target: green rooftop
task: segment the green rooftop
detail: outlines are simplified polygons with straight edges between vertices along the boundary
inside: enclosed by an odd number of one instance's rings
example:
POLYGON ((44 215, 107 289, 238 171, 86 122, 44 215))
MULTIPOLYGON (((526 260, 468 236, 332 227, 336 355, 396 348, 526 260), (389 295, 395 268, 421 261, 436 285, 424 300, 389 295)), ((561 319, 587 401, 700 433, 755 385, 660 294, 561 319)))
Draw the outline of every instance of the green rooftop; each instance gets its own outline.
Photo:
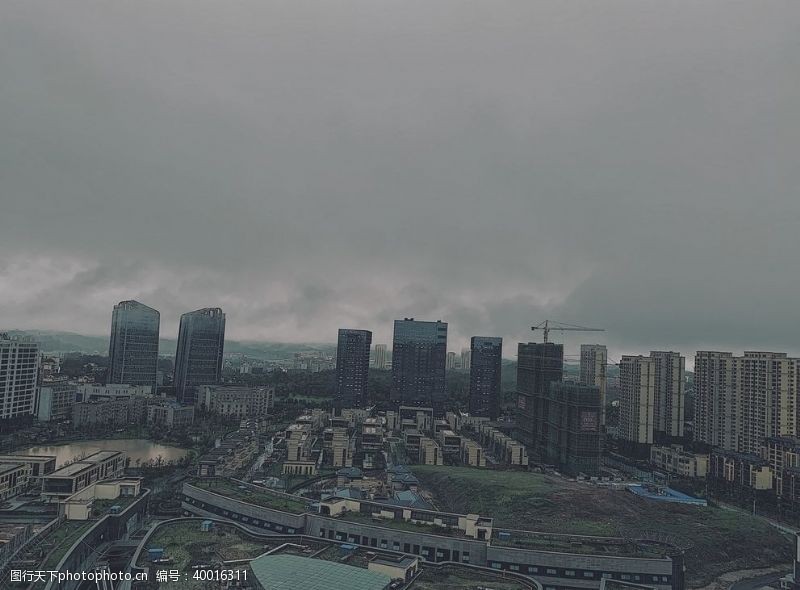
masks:
POLYGON ((306 513, 307 504, 312 501, 301 497, 272 491, 266 488, 259 488, 249 485, 243 485, 227 479, 219 478, 211 478, 207 479, 197 479, 187 482, 187 484, 231 498, 252 504, 296 514, 306 513))
POLYGON ((277 554, 262 556, 251 561, 250 566, 256 578, 264 590, 386 590, 391 581, 388 576, 348 565, 298 556, 277 554))

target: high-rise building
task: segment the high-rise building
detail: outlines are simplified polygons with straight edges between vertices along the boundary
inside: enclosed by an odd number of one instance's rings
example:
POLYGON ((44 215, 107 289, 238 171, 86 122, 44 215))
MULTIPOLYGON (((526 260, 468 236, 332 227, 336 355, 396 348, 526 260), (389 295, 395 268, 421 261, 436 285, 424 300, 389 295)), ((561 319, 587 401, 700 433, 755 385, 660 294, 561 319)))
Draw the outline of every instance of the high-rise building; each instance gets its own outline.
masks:
POLYGON ((11 337, 4 333, 0 333, 0 420, 33 414, 36 406, 36 397, 38 373, 40 357, 38 344, 28 337, 11 337))
POLYGON ((654 437, 656 441, 671 442, 675 439, 682 438, 684 433, 685 372, 685 358, 676 352, 652 351, 650 355, 655 361, 654 418, 654 437))
POLYGON ((563 345, 552 343, 519 343, 518 348, 517 383, 517 436, 528 448, 530 454, 537 448, 542 448, 544 441, 538 428, 536 418, 542 410, 542 397, 549 389, 551 383, 563 381, 563 345))
POLYGON ((337 407, 360 407, 367 403, 369 360, 372 337, 372 333, 366 330, 340 329, 338 333, 336 364, 336 377, 337 381, 336 398, 337 407))
POLYGON ((502 351, 502 338, 496 337, 483 337, 477 336, 471 338, 471 357, 469 399, 469 411, 471 415, 486 417, 496 420, 499 414, 501 390, 502 351))
POLYGON ((464 370, 470 370, 471 364, 470 349, 464 348, 461 352, 461 368, 464 370))
POLYGON ((445 369, 448 325, 444 322, 417 321, 412 318, 394 321, 394 330, 392 356, 392 376, 391 401, 405 405, 434 407, 441 408, 445 397, 445 369))
POLYGON ((217 384, 221 381, 226 320, 225 315, 220 308, 205 308, 183 314, 180 321, 175 363, 174 382, 177 399, 183 403, 194 404, 197 396, 197 386, 217 384))
POLYGON ((388 357, 387 352, 387 344, 376 344, 374 348, 374 366, 376 369, 383 370, 387 368, 388 357))
POLYGON ((573 382, 563 382, 555 381, 550 383, 548 390, 541 397, 541 410, 534 417, 537 423, 536 429, 540 434, 542 442, 534 451, 546 463, 553 464, 566 473, 572 475, 583 474, 593 476, 599 475, 601 462, 600 396, 599 387, 578 384, 573 382))
POLYGON ((736 361, 731 352, 697 351, 695 358, 694 381, 694 409, 695 413, 694 428, 694 439, 712 446, 734 451, 738 449, 739 413, 738 403, 739 397, 735 391, 739 381, 734 377, 736 361))
POLYGON ((446 366, 447 370, 452 370, 456 368, 456 353, 452 351, 448 351, 446 359, 446 366))
POLYGON ((654 424, 655 382, 655 360, 650 357, 625 355, 620 362, 620 413, 619 424, 620 438, 627 442, 627 446, 637 454, 646 454, 649 458, 649 445, 653 444, 654 424))
POLYGON ((601 427, 605 427, 606 421, 606 391, 607 385, 606 370, 608 362, 607 349, 605 345, 593 344, 582 344, 580 351, 580 383, 584 385, 594 386, 598 388, 600 392, 601 408, 600 421, 601 427))
POLYGON ((150 385, 155 392, 157 385, 157 374, 160 316, 159 312, 136 301, 121 301, 114 306, 109 351, 109 369, 107 382, 113 384, 150 385))
POLYGON ((797 396, 800 391, 800 360, 790 358, 784 353, 746 351, 742 357, 735 357, 729 352, 697 351, 695 359, 695 440, 740 453, 759 453, 765 438, 777 436, 796 436, 798 432, 798 409, 797 396))

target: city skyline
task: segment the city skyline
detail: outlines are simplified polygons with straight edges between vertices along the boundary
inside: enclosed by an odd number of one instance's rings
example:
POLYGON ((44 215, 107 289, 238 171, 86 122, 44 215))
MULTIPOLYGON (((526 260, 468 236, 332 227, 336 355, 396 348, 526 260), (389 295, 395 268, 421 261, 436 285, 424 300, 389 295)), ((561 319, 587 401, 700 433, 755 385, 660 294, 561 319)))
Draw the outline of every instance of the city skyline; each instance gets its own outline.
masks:
MULTIPOLYGON (((757 347, 744 345, 744 347, 726 349, 719 346, 708 346, 703 348, 675 351, 684 357, 686 371, 693 371, 697 353, 713 351, 725 354, 745 354, 752 351, 758 352, 783 354, 790 359, 800 359, 800 353, 789 352, 790 348, 780 350, 774 346, 757 347)), ((608 348, 604 344, 590 343, 584 342, 582 337, 567 337, 573 340, 567 343, 561 342, 555 342, 564 348, 563 363, 580 367, 582 358, 581 353, 583 348, 590 347, 608 348)), ((337 339, 310 341, 257 340, 238 340, 225 337, 224 342, 235 342, 242 345, 273 344, 289 344, 299 346, 324 346, 336 348, 337 344, 337 339)), ((22 330, 14 328, 0 328, 0 333, 22 333, 32 338, 34 342, 40 343, 35 334, 56 335, 62 334, 101 339, 108 342, 108 334, 85 334, 74 332, 64 332, 56 330, 22 330)), ((619 366, 624 356, 637 356, 647 352, 643 347, 615 354, 606 353, 604 366, 619 366)), ((384 354, 388 355, 384 362, 388 363, 387 369, 391 369, 391 347, 392 337, 386 342, 375 342, 373 337, 370 366, 373 366, 374 346, 384 347, 384 354)), ((462 355, 469 352, 469 347, 459 350, 448 350, 447 354, 454 354, 456 358, 455 370, 465 370, 461 365, 462 355)), ((165 333, 164 329, 160 330, 159 339, 161 343, 168 342, 178 343, 180 334, 179 327, 175 337, 165 333)), ((513 361, 517 359, 516 349, 510 354, 504 348, 503 361, 513 361)), ((108 350, 100 351, 80 350, 76 349, 62 352, 108 353, 108 350)), ((159 348, 159 357, 175 357, 176 353, 165 352, 159 348)), ((526 341, 536 343, 536 339, 528 338, 516 342, 520 345, 526 341)), ((232 352, 231 355, 240 356, 242 352, 232 352)), ((471 336, 465 341, 469 343, 475 336, 471 336)), ((42 352, 59 352, 42 349, 42 352)), ((551 335, 550 342, 554 341, 551 335)))

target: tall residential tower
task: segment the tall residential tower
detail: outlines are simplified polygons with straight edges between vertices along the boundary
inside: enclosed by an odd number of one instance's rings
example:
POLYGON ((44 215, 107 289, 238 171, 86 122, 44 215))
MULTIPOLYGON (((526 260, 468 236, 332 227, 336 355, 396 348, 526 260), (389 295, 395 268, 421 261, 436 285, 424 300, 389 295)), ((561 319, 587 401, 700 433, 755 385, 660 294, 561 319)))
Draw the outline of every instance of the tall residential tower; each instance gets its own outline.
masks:
POLYGON ((653 445, 655 392, 656 383, 655 378, 655 360, 650 357, 625 355, 620 362, 620 408, 619 429, 620 437, 634 454, 649 454, 649 445, 653 445))
POLYGON ((654 418, 654 436, 657 442, 671 443, 683 437, 684 431, 685 371, 685 358, 676 352, 652 351, 650 355, 655 363, 654 418))
POLYGON ((798 393, 800 389, 800 359, 789 358, 785 353, 746 351, 742 357, 735 357, 731 352, 697 351, 695 359, 695 440, 728 450, 745 453, 759 453, 764 439, 768 437, 798 435, 798 393))

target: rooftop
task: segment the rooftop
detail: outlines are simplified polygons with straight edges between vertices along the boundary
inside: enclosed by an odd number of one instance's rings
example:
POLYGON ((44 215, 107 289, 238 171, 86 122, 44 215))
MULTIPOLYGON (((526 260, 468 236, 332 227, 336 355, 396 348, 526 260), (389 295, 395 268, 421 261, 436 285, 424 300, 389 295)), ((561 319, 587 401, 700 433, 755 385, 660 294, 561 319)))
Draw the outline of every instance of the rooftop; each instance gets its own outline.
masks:
POLYGON ((199 479, 187 483, 189 485, 241 501, 256 505, 296 514, 301 514, 307 511, 307 505, 312 501, 301 497, 272 491, 268 489, 236 483, 227 479, 214 478, 210 479, 199 479))
POLYGON ((27 462, 37 462, 41 463, 51 461, 56 461, 56 455, 45 456, 47 455, 34 455, 18 454, 14 454, 4 455, 0 455, 0 461, 18 461, 16 460, 27 462))
POLYGON ((370 560, 371 563, 382 564, 397 567, 409 567, 420 559, 415 556, 406 555, 402 554, 398 555, 380 554, 370 560))
POLYGON ((89 469, 106 460, 111 459, 118 455, 123 457, 125 453, 118 451, 99 451, 85 458, 63 467, 47 475, 47 477, 71 477, 85 470, 89 469))
POLYGON ((278 554, 259 557, 250 562, 250 566, 257 580, 265 590, 384 590, 391 582, 389 576, 347 565, 326 561, 290 555, 278 554))
POLYGON ((24 463, 2 463, 0 466, 0 474, 2 474, 19 469, 19 468, 24 467, 24 463))

